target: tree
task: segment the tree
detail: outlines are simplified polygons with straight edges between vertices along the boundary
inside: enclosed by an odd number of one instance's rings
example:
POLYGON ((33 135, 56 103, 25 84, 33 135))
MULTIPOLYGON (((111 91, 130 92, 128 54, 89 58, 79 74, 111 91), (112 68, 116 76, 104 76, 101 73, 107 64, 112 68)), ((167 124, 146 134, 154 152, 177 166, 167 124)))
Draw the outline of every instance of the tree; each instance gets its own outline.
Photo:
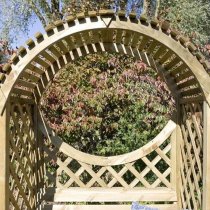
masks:
POLYGON ((22 33, 27 33, 29 29, 29 26, 34 23, 37 18, 42 24, 44 28, 47 24, 48 24, 54 20, 61 18, 62 18, 61 9, 60 10, 62 2, 63 1, 55 0, 50 0, 52 1, 44 0, 13 0, 9 1, 5 0, 0 0, 0 16, 5 18, 1 18, 0 23, 1 32, 0 34, 0 38, 5 39, 3 40, 7 40, 11 43, 18 38, 16 37, 22 33))
POLYGON ((8 42, 6 41, 0 40, 0 72, 2 71, 3 65, 7 62, 9 58, 15 51, 15 50, 9 48, 8 42))
POLYGON ((169 20, 172 26, 177 29, 190 38, 193 42, 197 44, 198 47, 202 47, 210 41, 210 17, 209 13, 210 9, 210 1, 202 0, 175 0, 171 1, 165 0, 161 0, 159 12, 159 18, 161 18, 169 20))
MULTIPOLYGON (((66 14, 74 14, 78 12, 92 10, 97 10, 107 8, 116 10, 123 9, 127 9, 127 14, 133 10, 137 12, 139 16, 143 11, 147 12, 148 8, 153 8, 158 0, 111 0, 107 1, 99 0, 88 0, 90 1, 82 0, 13 0, 9 1, 5 0, 0 0, 0 15, 5 18, 0 20, 0 24, 1 28, 0 38, 7 39, 10 43, 15 40, 16 40, 18 35, 22 33, 27 33, 30 25, 34 23, 37 18, 40 21, 44 27, 48 24, 58 19, 62 19, 66 14)), ((154 12, 157 14, 157 11, 154 12)))

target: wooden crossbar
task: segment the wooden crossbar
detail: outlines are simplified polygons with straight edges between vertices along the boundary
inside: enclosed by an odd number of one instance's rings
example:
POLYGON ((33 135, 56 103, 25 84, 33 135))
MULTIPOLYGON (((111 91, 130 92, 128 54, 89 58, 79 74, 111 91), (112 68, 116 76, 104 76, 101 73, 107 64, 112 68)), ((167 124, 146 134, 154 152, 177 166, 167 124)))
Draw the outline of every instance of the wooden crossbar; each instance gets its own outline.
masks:
MULTIPOLYGON (((42 209, 45 210, 131 210, 131 205, 44 205, 46 206, 42 209)), ((148 207, 155 208, 161 210, 176 210, 178 209, 177 204, 168 204, 164 205, 147 205, 148 207)))
POLYGON ((170 202, 176 202, 177 200, 177 195, 175 190, 172 190, 168 188, 157 188, 153 189, 139 188, 127 189, 119 187, 120 188, 84 188, 74 187, 72 188, 67 189, 57 188, 50 188, 46 189, 46 192, 44 197, 45 201, 58 202, 124 202, 140 201, 157 202, 165 201, 170 202))

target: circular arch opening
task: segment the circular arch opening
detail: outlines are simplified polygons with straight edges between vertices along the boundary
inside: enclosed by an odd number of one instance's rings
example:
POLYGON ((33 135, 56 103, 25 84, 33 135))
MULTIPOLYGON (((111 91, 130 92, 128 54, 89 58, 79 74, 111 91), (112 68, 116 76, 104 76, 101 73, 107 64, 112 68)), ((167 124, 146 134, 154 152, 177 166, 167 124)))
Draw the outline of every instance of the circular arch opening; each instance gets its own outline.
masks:
POLYGON ((69 64, 59 71, 50 85, 44 93, 41 100, 41 108, 44 114, 45 121, 64 141, 78 150, 88 153, 105 156, 119 155, 130 152, 145 145, 161 131, 170 119, 175 108, 175 101, 165 83, 161 79, 158 72, 149 67, 142 61, 128 55, 102 52, 103 53, 93 54, 80 58, 69 64))

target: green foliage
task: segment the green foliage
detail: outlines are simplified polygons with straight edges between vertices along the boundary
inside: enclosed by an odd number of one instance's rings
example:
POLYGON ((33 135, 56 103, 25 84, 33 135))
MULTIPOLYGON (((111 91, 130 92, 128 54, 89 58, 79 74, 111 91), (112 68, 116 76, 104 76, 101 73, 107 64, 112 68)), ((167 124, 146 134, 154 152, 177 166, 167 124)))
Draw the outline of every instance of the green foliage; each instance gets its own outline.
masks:
POLYGON ((209 30, 210 32, 210 18, 209 14, 210 8, 210 3, 209 1, 201 0, 166 0, 161 0, 159 14, 160 18, 167 19, 170 21, 173 27, 181 31, 192 39, 198 46, 206 44, 209 41, 210 37, 209 30))
POLYGON ((123 55, 103 54, 94 54, 78 60, 71 64, 57 75, 42 99, 41 107, 49 124, 58 134, 64 141, 85 152, 101 155, 116 155, 132 151, 139 148, 145 144, 159 133, 166 123, 173 109, 173 101, 165 85, 154 71, 146 67, 144 63, 133 58, 123 55))

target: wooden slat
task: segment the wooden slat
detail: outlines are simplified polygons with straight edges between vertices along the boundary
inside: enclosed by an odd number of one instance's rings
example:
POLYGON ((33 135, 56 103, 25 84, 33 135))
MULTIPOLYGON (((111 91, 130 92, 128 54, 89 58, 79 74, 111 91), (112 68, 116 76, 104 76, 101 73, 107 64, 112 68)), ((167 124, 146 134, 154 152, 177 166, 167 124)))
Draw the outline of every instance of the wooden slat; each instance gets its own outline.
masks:
POLYGON ((54 63, 55 59, 55 58, 46 51, 43 51, 40 55, 44 57, 46 59, 52 63, 54 63))
MULTIPOLYGON (((40 68, 39 68, 33 64, 31 63, 27 65, 27 69, 32 70, 30 71, 37 73, 35 74, 39 74, 42 75, 44 72, 44 70, 40 68)), ((49 66, 49 65, 48 64, 48 66, 49 66)))
POLYGON ((171 136, 171 141, 172 147, 170 155, 171 159, 171 174, 170 179, 171 185, 173 190, 176 190, 177 180, 177 175, 178 177, 177 170, 177 160, 176 162, 177 156, 177 129, 175 129, 171 136))
POLYGON ((51 45, 52 46, 48 47, 48 50, 52 52, 52 54, 56 55, 54 56, 58 58, 62 56, 62 54, 57 50, 55 46, 51 45))
POLYGON ((14 88, 12 93, 17 94, 23 96, 30 96, 28 97, 32 96, 33 92, 32 92, 28 90, 23 89, 16 87, 14 88))
POLYGON ((156 60, 160 58, 158 57, 160 57, 166 53, 167 52, 167 48, 165 46, 161 45, 159 49, 157 51, 153 56, 153 58, 156 60))
POLYGON ((196 102, 201 102, 205 99, 204 98, 203 96, 193 96, 195 97, 181 98, 180 100, 180 104, 190 104, 196 102))
POLYGON ((164 68, 168 70, 172 68, 178 64, 181 60, 180 58, 176 56, 174 59, 167 64, 166 64, 164 68))
POLYGON ((192 88, 188 90, 182 91, 181 94, 183 97, 186 96, 196 95, 200 93, 201 93, 201 91, 199 87, 194 87, 196 88, 192 88))
POLYGON ((159 60, 159 63, 163 64, 165 62, 170 58, 173 56, 174 52, 170 50, 162 56, 159 60))
MULTIPOLYGON (((147 176, 145 175, 149 173, 151 169, 147 166, 141 173, 141 174, 142 177, 147 176)), ((156 156, 152 161, 151 163, 154 165, 156 165, 161 159, 161 157, 160 156, 156 156)), ((171 147, 171 146, 169 143, 163 150, 164 154, 166 154, 170 151, 171 147)), ((130 186, 132 187, 136 186, 137 183, 138 185, 139 179, 134 179, 133 182, 131 182, 130 186)))
POLYGON ((199 184, 202 176, 201 168, 197 173, 197 166, 196 166, 198 163, 198 168, 200 167, 198 161, 200 162, 200 158, 198 156, 199 155, 201 150, 200 147, 196 148, 195 149, 195 145, 193 142, 195 139, 195 133, 192 133, 191 126, 191 118, 192 114, 190 110, 188 110, 190 106, 191 105, 183 105, 183 118, 182 131, 184 139, 184 144, 181 148, 182 152, 182 159, 184 162, 184 166, 183 164, 184 169, 181 169, 185 197, 187 198, 187 204, 185 204, 186 208, 195 209, 200 209, 201 203, 201 190, 199 186, 199 184), (190 143, 188 140, 190 137, 190 143), (182 172, 186 172, 185 174, 182 172), (196 191, 196 196, 195 194, 196 191))
POLYGON ((177 76, 175 79, 177 83, 188 78, 192 76, 192 75, 191 71, 187 70, 189 71, 186 71, 183 73, 177 76))
MULTIPOLYGON (((161 186, 159 185, 163 183, 162 182, 161 178, 158 177, 153 183, 152 186, 152 188, 157 188, 159 186, 161 186)), ((171 168, 169 167, 170 168, 166 168, 168 169, 163 172, 165 173, 162 173, 163 177, 166 177, 170 175, 171 173, 171 168)))
MULTIPOLYGON (((110 182, 109 182, 107 186, 111 188, 112 187, 119 181, 117 180, 114 176, 110 182)), ((127 167, 123 167, 118 173, 118 175, 122 177, 128 170, 128 168, 127 167)))
POLYGON ((64 163, 58 158, 57 159, 57 163, 63 170, 67 172, 67 175, 68 173, 70 177, 74 179, 74 180, 80 187, 84 188, 85 186, 85 184, 79 179, 80 178, 76 176, 69 168, 64 165, 66 164, 62 164, 64 163))
POLYGON ((203 105, 204 113, 204 128, 203 130, 204 134, 203 139, 204 146, 202 147, 204 148, 203 153, 203 192, 202 209, 205 210, 209 210, 210 208, 210 204, 209 200, 210 196, 210 119, 210 108, 209 106, 205 101, 203 105))
POLYGON ((187 69, 187 65, 183 63, 174 69, 172 70, 174 71, 170 71, 170 74, 173 76, 177 75, 175 74, 180 74, 181 73, 185 70, 187 69))
POLYGON ((194 85, 198 84, 195 78, 193 78, 191 79, 186 81, 178 85, 179 90, 180 89, 188 87, 192 85, 194 85))
POLYGON ((47 199, 46 201, 63 202, 82 202, 80 201, 87 202, 109 202, 132 201, 154 201, 152 202, 159 201, 172 201, 176 202, 177 201, 177 197, 176 192, 170 189, 166 188, 147 189, 143 188, 137 189, 131 189, 127 190, 123 188, 114 188, 110 189, 102 188, 89 188, 91 189, 85 188, 81 188, 73 187, 75 188, 64 189, 54 188, 50 188, 46 189, 46 193, 45 195, 47 199))
POLYGON ((133 39, 132 39, 131 43, 131 47, 136 48, 138 44, 140 37, 141 36, 137 33, 134 33, 133 39))
POLYGON ((152 54, 154 51, 156 47, 160 45, 160 43, 155 40, 154 39, 148 48, 147 51, 148 54, 152 54))
POLYGON ((147 36, 143 36, 143 38, 142 38, 140 43, 138 47, 138 48, 141 52, 146 46, 151 39, 151 38, 147 36))
MULTIPOLYGON (((151 186, 146 180, 146 178, 145 180, 141 174, 139 174, 139 173, 132 165, 128 163, 127 165, 126 163, 126 167, 129 169, 130 173, 131 171, 132 173, 139 181, 140 182, 147 188, 151 188, 151 186)), ((131 186, 133 185, 128 185, 131 186)))
MULTIPOLYGON (((131 205, 45 205, 43 210, 129 210, 131 209, 131 205)), ((160 205, 156 204, 158 205, 145 205, 151 208, 153 208, 163 210, 178 210, 177 205, 175 204, 167 204, 163 205, 159 204, 160 205)))
POLYGON ((109 30, 103 29, 101 31, 101 36, 104 43, 112 43, 113 41, 113 36, 114 30, 112 29, 107 29, 109 30))
POLYGON ((121 176, 110 166, 107 166, 106 168, 111 174, 124 188, 124 189, 128 189, 129 187, 129 186, 121 176))
POLYGON ((142 159, 145 163, 154 173, 155 175, 156 173, 156 177, 157 175, 159 179, 160 178, 162 182, 165 186, 169 188, 171 187, 171 183, 168 183, 170 182, 166 179, 167 178, 162 175, 164 174, 161 174, 153 164, 149 161, 147 157, 143 157, 142 159))
POLYGON ((23 98, 15 96, 11 96, 10 99, 12 103, 28 104, 34 104, 35 102, 35 100, 31 98, 23 98))
POLYGON ((9 127, 10 120, 9 122, 10 111, 10 107, 9 102, 2 116, 0 114, 0 129, 1 135, 0 146, 1 150, 0 155, 0 198, 0 205, 2 210, 8 210, 9 204, 9 159, 9 133, 10 125, 9 127))
POLYGON ((19 79, 17 85, 19 85, 27 88, 34 89, 36 86, 37 85, 31 82, 26 81, 21 79, 19 79))
MULTIPOLYGON (((110 210, 129 210, 131 209, 131 205, 64 205, 45 205, 44 210, 110 210)), ((148 207, 163 210, 176 210, 178 209, 176 204, 167 204, 163 205, 159 204, 161 205, 145 205, 148 207)))
POLYGON ((92 33, 92 43, 99 43, 100 41, 100 37, 99 30, 93 30, 92 33))
POLYGON ((129 45, 131 41, 133 36, 133 32, 131 31, 126 31, 125 34, 124 42, 123 42, 125 46, 128 46, 129 45))
POLYGON ((64 54, 68 53, 69 51, 62 41, 62 40, 56 43, 56 44, 60 49, 63 53, 64 54))
POLYGON ((75 42, 75 47, 79 48, 79 47, 83 46, 83 42, 82 38, 81 33, 78 33, 74 35, 73 38, 75 42))
POLYGON ((48 68, 49 64, 45 61, 39 57, 37 57, 33 60, 44 68, 48 68))
POLYGON ((88 45, 92 43, 91 40, 91 36, 90 31, 86 31, 81 34, 84 41, 84 44, 88 45))
POLYGON ((68 48, 69 51, 71 51, 71 50, 76 48, 75 44, 72 39, 72 36, 70 36, 63 39, 66 41, 68 48))
POLYGON ((122 30, 117 30, 116 33, 116 43, 118 44, 122 43, 123 37, 123 35, 124 31, 122 30))
POLYGON ((90 165, 83 163, 80 162, 81 166, 90 174, 95 181, 96 182, 99 184, 100 184, 101 187, 106 187, 107 186, 105 182, 99 177, 101 176, 97 176, 99 175, 93 171, 90 165))

